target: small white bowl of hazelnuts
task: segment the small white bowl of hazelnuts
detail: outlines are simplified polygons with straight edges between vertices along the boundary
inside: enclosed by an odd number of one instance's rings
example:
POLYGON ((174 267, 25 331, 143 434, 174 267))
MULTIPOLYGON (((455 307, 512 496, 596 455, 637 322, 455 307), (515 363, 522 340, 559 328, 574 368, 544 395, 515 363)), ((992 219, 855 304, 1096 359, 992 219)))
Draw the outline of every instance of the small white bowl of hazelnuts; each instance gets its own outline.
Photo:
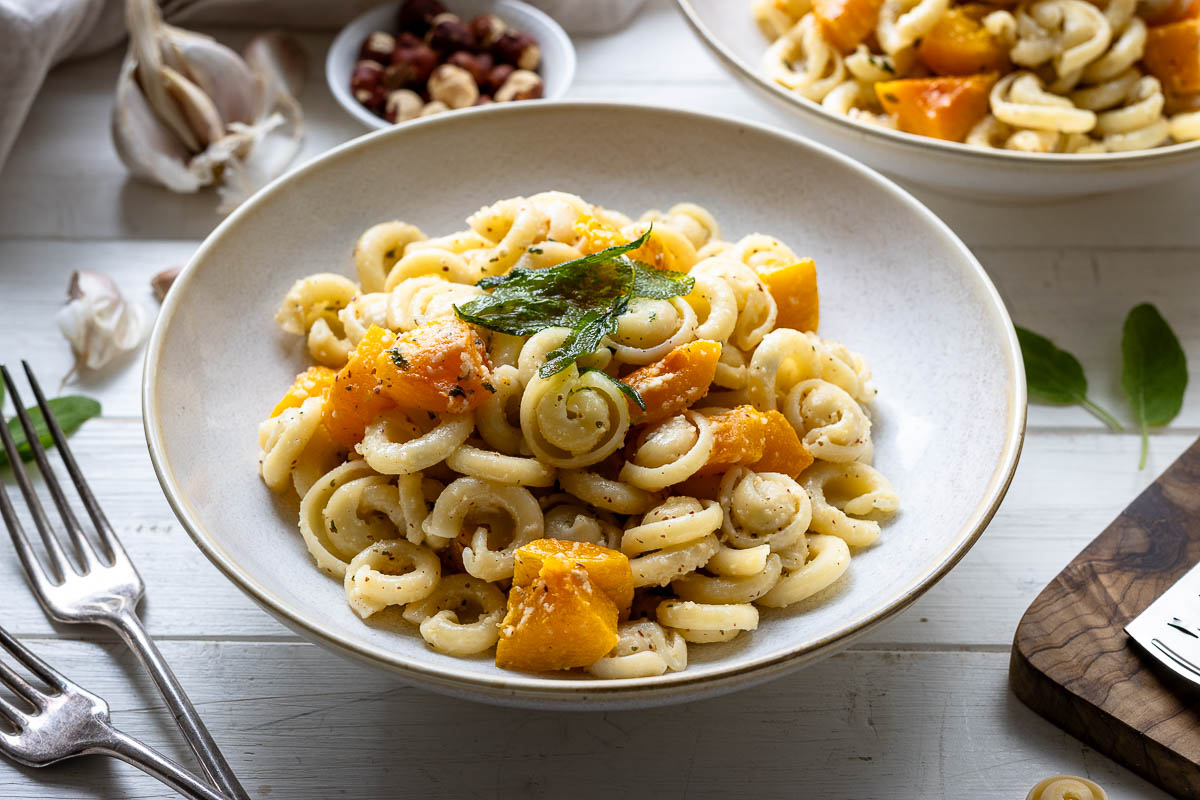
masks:
POLYGON ((332 43, 326 61, 326 78, 332 93, 345 110, 369 128, 382 128, 422 117, 490 103, 561 97, 570 85, 575 69, 575 53, 568 34, 547 14, 519 0, 405 0, 376 7, 347 24, 332 43))

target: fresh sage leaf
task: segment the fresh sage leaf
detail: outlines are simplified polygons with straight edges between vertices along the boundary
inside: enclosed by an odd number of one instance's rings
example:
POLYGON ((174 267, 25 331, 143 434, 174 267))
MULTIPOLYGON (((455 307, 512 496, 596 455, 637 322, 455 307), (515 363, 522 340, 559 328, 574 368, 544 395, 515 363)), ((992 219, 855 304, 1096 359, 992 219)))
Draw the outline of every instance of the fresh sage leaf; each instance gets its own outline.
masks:
POLYGON ((637 405, 642 411, 646 411, 646 405, 644 400, 638 391, 633 387, 608 374, 602 370, 590 367, 586 367, 579 370, 581 375, 588 372, 595 372, 613 383, 618 390, 637 405))
MULTIPOLYGON (((82 396, 63 396, 47 401, 53 415, 65 435, 68 435, 80 427, 85 421, 101 414, 101 406, 98 401, 82 396)), ((19 418, 14 415, 7 424, 22 460, 27 461, 32 459, 33 455, 19 418)), ((37 406, 26 409, 35 430, 43 447, 53 447, 53 440, 46 422, 37 406)), ((6 453, 0 450, 0 467, 9 463, 6 453)))
POLYGON ((1188 377, 1186 358, 1178 339, 1167 322, 1152 304, 1144 303, 1133 308, 1125 320, 1122 339, 1122 385, 1140 429, 1142 441, 1139 469, 1144 468, 1148 453, 1148 427, 1168 424, 1181 410, 1188 377))
POLYGON ((539 367, 538 375, 543 378, 548 378, 566 368, 578 358, 594 351, 600 344, 604 336, 616 329, 616 318, 623 313, 628 302, 628 298, 620 297, 615 300, 613 306, 606 311, 595 310, 587 312, 577 327, 573 329, 561 345, 547 353, 545 362, 539 367))
POLYGON ((1029 393, 1037 399, 1047 403, 1061 405, 1078 404, 1098 418, 1114 431, 1119 431, 1123 428, 1112 415, 1093 402, 1087 395, 1088 384, 1081 364, 1072 354, 1059 348, 1049 339, 1017 325, 1016 330, 1022 353, 1029 393))

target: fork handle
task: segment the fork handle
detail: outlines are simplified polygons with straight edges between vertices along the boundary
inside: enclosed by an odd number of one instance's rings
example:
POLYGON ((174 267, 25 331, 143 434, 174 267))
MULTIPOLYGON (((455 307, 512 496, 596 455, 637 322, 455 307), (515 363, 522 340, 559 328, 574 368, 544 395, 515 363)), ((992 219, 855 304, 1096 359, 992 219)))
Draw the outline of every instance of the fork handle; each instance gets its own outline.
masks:
POLYGON ((230 800, 226 795, 218 793, 191 773, 139 740, 116 729, 109 729, 106 742, 92 747, 91 752, 113 756, 134 766, 165 784, 183 796, 195 800, 230 800))
POLYGON ((106 619, 127 644, 151 676, 201 765, 204 772, 216 787, 236 800, 251 800, 243 788, 175 676, 134 610, 127 608, 115 616, 106 619))

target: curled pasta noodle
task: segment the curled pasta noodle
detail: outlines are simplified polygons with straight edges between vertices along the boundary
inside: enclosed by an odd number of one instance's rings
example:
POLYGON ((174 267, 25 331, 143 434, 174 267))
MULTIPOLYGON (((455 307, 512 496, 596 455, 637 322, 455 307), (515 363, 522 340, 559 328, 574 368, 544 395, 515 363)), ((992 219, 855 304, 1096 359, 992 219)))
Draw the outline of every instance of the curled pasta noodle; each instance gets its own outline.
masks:
POLYGON ((719 493, 721 508, 723 512, 721 526, 724 540, 735 548, 748 548, 767 544, 772 551, 780 551, 802 541, 813 517, 813 506, 805 489, 790 477, 779 473, 755 473, 743 467, 735 467, 726 473, 721 482, 719 493))
POLYGON ((520 256, 514 266, 529 269, 540 269, 580 258, 584 255, 581 251, 570 245, 563 242, 546 240, 528 247, 524 253, 520 256))
POLYGON ((926 35, 943 16, 949 7, 949 0, 883 0, 875 31, 877 40, 885 53, 894 54, 913 46, 917 41, 926 35))
POLYGON ((438 497, 432 510, 421 526, 435 549, 466 532, 471 537, 462 554, 464 568, 471 575, 489 581, 503 580, 512 577, 514 566, 514 550, 541 537, 544 529, 542 511, 537 501, 527 489, 464 476, 450 483, 438 497), (497 548, 492 541, 506 538, 509 542, 497 548))
POLYGON ((285 332, 308 336, 308 348, 314 359, 327 366, 336 367, 344 364, 352 345, 341 337, 342 324, 337 314, 358 295, 358 287, 347 278, 331 273, 317 273, 296 281, 289 290, 274 318, 285 332))
POLYGON ((779 395, 788 393, 793 386, 805 380, 821 377, 821 365, 816 342, 804 333, 790 329, 777 329, 767 334, 753 353, 747 372, 747 392, 752 404, 760 410, 772 410, 777 408, 779 395))
POLYGON ((804 487, 811 499, 812 513, 811 527, 815 532, 839 537, 852 547, 860 547, 872 544, 878 539, 881 529, 877 521, 864 517, 878 513, 887 514, 896 511, 899 505, 899 499, 891 485, 882 474, 869 465, 853 462, 843 464, 817 463, 804 474, 804 487))
POLYGON ((338 314, 347 342, 351 345, 357 345, 372 325, 387 328, 389 295, 383 291, 358 295, 351 300, 338 314))
POLYGON ((864 44, 860 44, 852 54, 846 56, 845 63, 848 70, 857 81, 868 84, 892 80, 898 75, 906 74, 916 62, 916 48, 905 48, 893 53, 875 54, 864 44))
POLYGON ((806 599, 830 586, 840 578, 848 569, 851 558, 850 550, 846 542, 837 536, 810 534, 798 558, 798 562, 786 568, 778 581, 771 590, 756 600, 761 605, 772 607, 785 607, 806 599))
POLYGON ((644 515, 640 523, 627 529, 621 539, 621 551, 631 557, 650 551, 670 548, 694 542, 721 528, 722 514, 721 507, 714 501, 697 499, 684 496, 675 496, 668 499, 644 515))
POLYGON ((805 445, 816 459, 834 462, 859 461, 870 462, 872 453, 871 422, 857 402, 843 389, 826 381, 815 379, 800 382, 790 391, 784 406, 784 414, 803 439, 805 445))
POLYGON ((766 568, 768 558, 771 554, 769 544, 764 544, 742 549, 722 545, 718 551, 705 565, 706 570, 716 575, 731 577, 747 577, 759 574, 766 568))
POLYGON ((488 348, 489 360, 493 370, 506 366, 513 368, 517 367, 520 354, 526 338, 497 331, 490 331, 489 335, 488 348))
POLYGON ((402 283, 412 278, 427 276, 437 276, 454 283, 473 283, 476 278, 462 255, 440 247, 426 246, 409 250, 395 265, 390 271, 384 284, 383 292, 390 292, 402 283))
POLYGON ((1102 787, 1088 779, 1074 776, 1060 775, 1047 778, 1040 781, 1029 791, 1026 800, 1108 800, 1108 795, 1102 787))
POLYGON ((754 269, 765 267, 791 264, 798 260, 795 252, 783 242, 775 237, 755 232, 744 237, 732 246, 728 252, 729 256, 754 269))
MULTIPOLYGON (((485 238, 473 230, 464 230, 444 236, 414 242, 409 244, 405 250, 406 254, 429 249, 438 249, 454 254, 462 255, 470 251, 477 250, 489 247, 492 243, 489 239, 485 238)), ((464 282, 474 282, 480 277, 473 269, 469 267, 464 282)))
MULTIPOLYGON (((1001 121, 1015 127, 1062 132, 1087 132, 1095 126, 1096 116, 1094 112, 1084 109, 1076 108, 1069 99, 1045 91, 1039 78, 1031 72, 1017 71, 1004 76, 991 89, 990 102, 993 115, 1001 121)), ((1076 1, 1088 5, 1082 0, 1076 1)))
POLYGON ((465 656, 480 653, 493 647, 499 639, 499 624, 505 613, 505 596, 495 585, 466 574, 454 574, 442 578, 431 594, 422 600, 408 605, 403 613, 404 619, 419 625, 420 632, 425 641, 436 650, 450 655, 465 656), (471 622, 466 621, 473 612, 477 618, 471 622))
POLYGON ((713 434, 707 417, 690 410, 664 421, 651 430, 630 459, 621 467, 619 479, 647 491, 656 491, 685 480, 705 465, 713 448, 713 434))
POLYGON ((548 237, 558 243, 577 244, 578 235, 575 229, 575 224, 581 216, 595 215, 596 207, 576 194, 552 190, 534 194, 528 198, 528 202, 545 214, 548 220, 548 237))
POLYGON ((813 101, 819 101, 835 87, 844 81, 846 69, 841 54, 822 37, 814 16, 809 12, 798 23, 772 43, 763 56, 763 66, 769 78, 779 84, 813 101))
POLYGON ((773 41, 784 35, 796 21, 786 11, 778 7, 773 0, 755 0, 751 7, 754 20, 762 33, 769 41, 773 41))
MULTIPOLYGON (((1082 72, 1082 81, 1093 83, 1110 79, 1133 67, 1142 57, 1147 39, 1148 30, 1144 21, 1139 17, 1133 17, 1107 52, 1086 66, 1082 72)), ((1110 6, 1128 5, 1119 2, 1110 4, 1110 6)))
POLYGON ((747 385, 747 379, 748 365, 745 353, 736 347, 727 344, 722 346, 721 354, 717 365, 713 383, 716 386, 728 389, 744 389, 747 385))
POLYGON ((697 299, 706 315, 705 325, 697 328, 696 334, 724 343, 728 339, 739 348, 748 350, 758 345, 766 334, 774 328, 777 317, 777 306, 770 292, 752 267, 726 256, 717 256, 698 263, 689 273, 698 281, 704 281, 697 299), (718 289, 717 283, 724 283, 726 291, 718 289))
POLYGON ((780 556, 772 554, 767 559, 759 573, 748 576, 736 576, 706 575, 699 572, 694 572, 672 582, 671 587, 679 598, 699 603, 718 604, 728 604, 749 603, 755 601, 772 590, 780 579, 782 568, 780 556))
POLYGON ((697 321, 694 309, 681 297, 658 299, 636 297, 630 302, 626 311, 618 316, 615 331, 605 340, 614 350, 614 357, 623 363, 643 365, 660 359, 673 349, 696 338, 697 321))
POLYGON ((365 619, 391 605, 403 605, 424 599, 433 591, 441 576, 440 561, 430 549, 415 545, 404 539, 393 539, 374 543, 357 554, 349 563, 344 580, 348 604, 361 617, 365 619))
POLYGON ((543 464, 536 459, 511 456, 463 444, 453 451, 446 459, 446 463, 452 470, 473 477, 505 484, 520 486, 546 487, 554 485, 556 472, 554 467, 543 464))
POLYGON ((521 405, 521 426, 526 442, 536 457, 547 464, 562 468, 576 468, 600 462, 622 445, 629 423, 628 402, 611 380, 594 372, 579 373, 578 368, 574 364, 549 378, 532 377, 523 394, 521 405))
POLYGON ((404 519, 404 528, 405 538, 413 544, 422 544, 425 539, 422 525, 428 513, 427 499, 434 497, 441 491, 441 485, 425 479, 421 473, 410 473, 396 478, 398 504, 404 519), (427 491, 427 483, 433 483, 432 491, 427 491))
POLYGON ((317 425, 307 443, 299 455, 292 460, 291 476, 293 485, 298 497, 302 498, 319 478, 346 460, 346 452, 338 443, 334 442, 324 425, 317 425))
POLYGON ((637 514, 644 513, 654 507, 661 500, 658 495, 619 480, 614 480, 591 471, 563 469, 558 472, 558 481, 563 490, 595 507, 619 514, 637 514))
POLYGON ((466 252, 468 263, 478 277, 503 274, 510 270, 530 246, 545 239, 548 231, 549 219, 545 212, 522 198, 513 198, 482 209, 468 219, 468 223, 475 232, 495 243, 490 246, 466 252))
POLYGON ((667 226, 677 231, 687 239, 694 249, 698 250, 712 240, 719 239, 720 231, 717 221, 708 210, 694 203, 681 203, 673 206, 664 214, 656 210, 649 211, 642 215, 641 221, 667 226))
POLYGON ((546 538, 567 541, 587 542, 614 549, 618 547, 622 531, 611 519, 604 517, 604 512, 588 509, 575 502, 575 498, 566 494, 556 494, 540 499, 544 517, 544 534, 546 538))
POLYGON ((658 676, 670 671, 681 671, 687 667, 687 644, 677 631, 669 631, 650 619, 622 623, 618 629, 618 643, 610 653, 586 668, 589 673, 604 679, 626 679, 658 676))
POLYGON ((994 115, 988 114, 976 124, 968 133, 965 139, 965 143, 970 146, 987 148, 1002 148, 1007 140, 1012 134, 1012 127, 996 119, 994 115))
POLYGON ((258 430, 258 438, 260 449, 259 470, 264 482, 274 491, 282 491, 288 487, 291 475, 305 449, 321 424, 323 401, 320 397, 309 397, 298 407, 290 408, 260 424, 258 430))
POLYGON ((1147 76, 1140 79, 1131 89, 1127 97, 1128 104, 1122 108, 1098 113, 1094 134, 1101 136, 1105 147, 1110 151, 1116 152, 1156 147, 1169 137, 1169 124, 1162 113, 1165 101, 1158 78, 1147 76))
POLYGON ((695 541, 644 554, 630 559, 634 587, 665 586, 673 580, 699 569, 721 548, 716 533, 711 533, 695 541))
POLYGON ((1058 76, 1066 76, 1082 71, 1084 67, 1102 55, 1111 43, 1113 31, 1111 24, 1100 9, 1084 0, 1036 0, 1018 10, 1016 17, 1018 38, 1010 53, 1013 62, 1026 67, 1035 67, 1052 60, 1058 76))
POLYGON ((1169 131, 1171 138, 1178 142, 1189 141, 1200 139, 1200 111, 1178 113, 1169 119, 1169 131))
POLYGON ((428 275, 404 280, 392 291, 388 304, 388 323, 391 328, 402 331, 408 331, 435 320, 454 316, 454 306, 459 305, 483 294, 483 290, 473 285, 453 283, 435 275, 428 275))
POLYGON ((757 629, 759 618, 758 610, 751 603, 733 604, 711 604, 680 600, 666 600, 659 604, 656 614, 659 623, 677 631, 686 641, 700 643, 730 641, 742 632, 757 629))
POLYGON ((1094 111, 1100 111, 1121 104, 1134 88, 1140 78, 1140 74, 1137 69, 1132 68, 1094 85, 1075 90, 1070 94, 1070 98, 1077 107, 1094 111))
POLYGON ((525 448, 519 420, 521 396, 525 385, 519 380, 518 370, 514 366, 504 365, 493 368, 491 382, 494 390, 475 411, 477 431, 487 444, 500 452, 510 455, 517 455, 529 451, 525 448))
POLYGON ((384 291, 391 270, 404 254, 408 245, 428 238, 415 226, 399 221, 391 221, 374 225, 362 234, 354 248, 354 259, 359 280, 364 292, 377 292, 384 291))
POLYGON ((363 439, 355 448, 375 470, 383 474, 396 475, 415 473, 435 465, 449 457, 469 437, 474 426, 472 414, 443 415, 433 429, 422 434, 406 416, 398 412, 383 414, 376 422, 367 426, 363 439))
POLYGON ((328 507, 336 492, 344 486, 355 481, 376 475, 363 461, 351 461, 340 465, 317 481, 301 501, 299 520, 300 531, 307 548, 319 568, 340 579, 344 578, 348 562, 353 556, 372 542, 361 536, 355 541, 347 543, 344 537, 357 531, 347 530, 339 534, 331 529, 329 522, 328 507))

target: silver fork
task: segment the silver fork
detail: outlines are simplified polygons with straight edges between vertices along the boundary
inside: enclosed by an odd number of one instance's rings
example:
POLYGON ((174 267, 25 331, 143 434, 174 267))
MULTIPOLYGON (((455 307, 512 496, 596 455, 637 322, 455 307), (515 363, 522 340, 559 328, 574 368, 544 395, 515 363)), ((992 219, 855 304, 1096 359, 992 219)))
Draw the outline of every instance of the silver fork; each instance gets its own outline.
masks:
POLYGON ((95 551, 65 497, 7 368, 0 364, 0 371, 11 395, 32 453, 68 534, 76 560, 71 562, 54 532, 22 462, 7 426, 0 423, 0 438, 14 474, 49 556, 49 569, 42 567, 0 481, 0 512, 6 522, 19 557, 40 604, 51 617, 59 622, 100 624, 115 630, 147 669, 212 784, 237 800, 250 800, 141 621, 136 610, 145 586, 88 486, 27 362, 21 362, 49 431, 102 544, 104 554, 95 551))
POLYGON ((33 767, 41 767, 76 756, 95 754, 112 756, 131 764, 166 784, 184 796, 198 800, 228 800, 186 770, 135 738, 111 726, 107 701, 76 685, 22 645, 4 629, 0 627, 0 646, 53 691, 47 692, 35 687, 4 662, 0 660, 0 680, 29 707, 24 710, 5 698, 0 698, 0 719, 4 719, 15 732, 0 731, 0 751, 19 763, 33 767))

